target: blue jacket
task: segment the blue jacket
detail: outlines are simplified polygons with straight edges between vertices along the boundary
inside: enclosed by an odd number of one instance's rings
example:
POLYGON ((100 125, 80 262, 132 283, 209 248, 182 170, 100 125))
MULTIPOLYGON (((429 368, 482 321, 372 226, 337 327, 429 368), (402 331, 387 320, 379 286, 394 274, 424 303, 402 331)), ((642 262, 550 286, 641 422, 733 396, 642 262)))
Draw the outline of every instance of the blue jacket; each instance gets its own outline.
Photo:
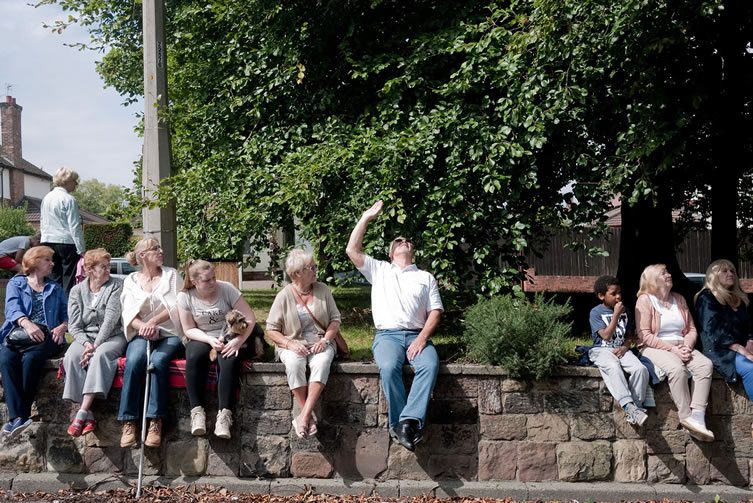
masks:
MULTIPOLYGON (((6 336, 16 325, 16 321, 24 316, 29 317, 32 311, 32 290, 28 283, 27 276, 22 274, 17 274, 7 283, 5 306, 5 320, 0 329, 0 344, 6 336)), ((68 320, 66 297, 62 288, 57 282, 46 280, 43 292, 43 306, 47 325, 51 329, 68 320)))
POLYGON ((698 295, 696 302, 696 310, 698 322, 698 329, 702 343, 702 351, 713 362, 715 370, 729 383, 737 382, 737 375, 735 367, 736 352, 732 351, 729 346, 736 343, 745 346, 748 340, 752 338, 750 317, 746 305, 742 304, 736 311, 727 305, 721 305, 709 290, 705 289, 698 295))

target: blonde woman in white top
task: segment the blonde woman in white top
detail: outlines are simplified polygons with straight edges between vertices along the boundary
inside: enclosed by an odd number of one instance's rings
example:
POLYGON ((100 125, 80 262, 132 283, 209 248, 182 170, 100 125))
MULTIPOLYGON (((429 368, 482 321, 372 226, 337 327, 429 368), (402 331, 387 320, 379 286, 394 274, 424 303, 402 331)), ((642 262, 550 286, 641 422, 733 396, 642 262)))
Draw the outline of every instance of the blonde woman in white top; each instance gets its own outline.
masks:
POLYGON ((158 447, 161 443, 162 421, 167 412, 169 365, 182 351, 180 324, 177 311, 177 297, 180 281, 179 275, 175 269, 163 266, 163 251, 158 241, 150 238, 140 240, 134 250, 126 257, 132 265, 140 265, 142 270, 130 274, 124 281, 122 298, 123 314, 123 324, 128 342, 118 420, 124 422, 121 439, 121 447, 134 446, 137 440, 137 422, 142 414, 142 404, 145 388, 147 357, 147 344, 152 343, 151 362, 154 369, 151 373, 149 398, 146 416, 149 420, 148 432, 145 445, 149 447, 158 447))
POLYGON ((671 395, 677 407, 681 425, 696 439, 709 442, 714 440, 714 434, 706 427, 705 414, 710 390, 713 367, 712 362, 695 348, 697 337, 697 332, 685 300, 681 295, 671 292, 673 284, 672 277, 663 263, 646 267, 641 276, 636 309, 636 321, 641 353, 667 375, 671 395), (692 375, 693 385, 692 396, 688 382, 688 374, 692 375))

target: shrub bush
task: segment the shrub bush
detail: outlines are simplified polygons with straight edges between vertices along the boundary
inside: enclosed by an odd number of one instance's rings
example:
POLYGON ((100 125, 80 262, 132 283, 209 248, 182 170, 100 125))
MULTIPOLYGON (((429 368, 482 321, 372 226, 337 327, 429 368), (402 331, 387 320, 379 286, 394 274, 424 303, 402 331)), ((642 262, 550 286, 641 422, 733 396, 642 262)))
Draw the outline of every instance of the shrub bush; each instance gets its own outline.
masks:
POLYGON ((568 336, 571 330, 571 324, 563 321, 572 311, 568 300, 564 305, 544 300, 543 296, 537 296, 532 302, 526 299, 506 295, 480 301, 466 311, 464 333, 469 357, 476 362, 506 367, 512 378, 543 378, 551 374, 556 366, 566 362, 569 351, 568 336))
POLYGON ((106 224, 86 224, 84 227, 84 237, 87 250, 97 248, 104 248, 114 257, 119 257, 123 256, 132 249, 131 240, 133 233, 131 226, 127 223, 108 223, 106 224))
POLYGON ((15 236, 27 236, 32 235, 36 232, 26 221, 26 206, 19 208, 14 208, 0 207, 0 241, 15 236))

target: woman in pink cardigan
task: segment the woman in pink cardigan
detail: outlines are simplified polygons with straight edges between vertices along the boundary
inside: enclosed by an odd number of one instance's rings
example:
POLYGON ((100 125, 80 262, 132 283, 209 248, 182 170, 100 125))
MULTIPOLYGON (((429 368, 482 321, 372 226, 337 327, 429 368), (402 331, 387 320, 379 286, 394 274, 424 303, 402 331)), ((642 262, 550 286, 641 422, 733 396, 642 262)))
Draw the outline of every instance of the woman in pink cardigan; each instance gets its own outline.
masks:
POLYGON ((685 299, 678 294, 670 292, 673 284, 671 275, 664 264, 655 264, 645 268, 641 276, 636 309, 636 321, 641 353, 650 360, 656 368, 667 375, 671 395, 677 407, 680 423, 695 438, 701 441, 710 442, 714 440, 714 434, 706 427, 705 416, 713 369, 712 361, 694 348, 697 340, 697 333, 685 299), (694 384, 691 397, 688 379, 690 373, 694 384))

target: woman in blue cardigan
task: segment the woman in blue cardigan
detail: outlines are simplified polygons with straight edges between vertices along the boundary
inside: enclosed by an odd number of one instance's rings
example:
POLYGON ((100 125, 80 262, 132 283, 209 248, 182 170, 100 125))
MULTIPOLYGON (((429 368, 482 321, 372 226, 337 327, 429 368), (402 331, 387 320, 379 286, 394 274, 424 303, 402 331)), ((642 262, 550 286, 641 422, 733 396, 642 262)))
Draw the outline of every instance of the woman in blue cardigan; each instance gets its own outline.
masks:
POLYGON ((712 262, 707 270, 703 289, 696 295, 695 302, 699 330, 703 347, 703 353, 712 360, 715 370, 729 383, 737 382, 739 375, 749 399, 753 397, 753 336, 748 308, 749 302, 748 296, 742 291, 734 264, 727 260, 722 259, 712 262))
POLYGON ((31 424, 31 405, 34 400, 45 361, 59 353, 64 344, 67 327, 67 301, 62 288, 57 282, 46 279, 53 267, 53 250, 46 246, 38 246, 30 249, 24 256, 22 262, 23 274, 18 274, 9 281, 6 289, 5 320, 0 329, 0 371, 10 420, 2 428, 2 434, 15 438, 31 424), (35 344, 23 349, 8 346, 5 338, 12 330, 21 327, 35 344))

